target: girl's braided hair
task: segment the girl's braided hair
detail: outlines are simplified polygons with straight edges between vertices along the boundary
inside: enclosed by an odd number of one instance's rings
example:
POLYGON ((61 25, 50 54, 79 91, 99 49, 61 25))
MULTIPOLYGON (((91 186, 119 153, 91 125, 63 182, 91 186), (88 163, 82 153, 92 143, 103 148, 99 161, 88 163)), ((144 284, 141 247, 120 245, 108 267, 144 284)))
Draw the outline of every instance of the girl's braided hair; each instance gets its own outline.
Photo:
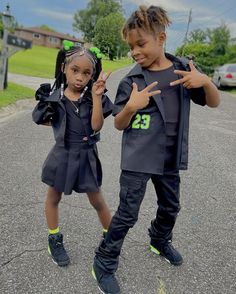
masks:
MULTIPOLYGON (((72 47, 66 48, 61 49, 58 53, 56 64, 55 76, 56 80, 55 83, 55 87, 56 89, 60 88, 63 83, 66 87, 66 77, 62 69, 64 69, 66 64, 69 64, 74 58, 79 56, 86 55, 89 59, 91 62, 93 66, 93 80, 96 81, 102 69, 102 65, 101 61, 102 55, 100 51, 97 47, 93 47, 89 49, 79 46, 75 46, 73 45, 72 47)), ((90 85, 91 87, 91 82, 90 85)))
POLYGON ((128 38, 127 37, 128 32, 133 29, 141 29, 145 31, 154 35, 162 31, 165 31, 165 28, 171 24, 171 22, 167 15, 167 13, 163 8, 156 6, 149 6, 151 7, 144 6, 140 6, 138 10, 134 11, 130 17, 129 17, 124 26, 122 32, 124 39, 128 38))

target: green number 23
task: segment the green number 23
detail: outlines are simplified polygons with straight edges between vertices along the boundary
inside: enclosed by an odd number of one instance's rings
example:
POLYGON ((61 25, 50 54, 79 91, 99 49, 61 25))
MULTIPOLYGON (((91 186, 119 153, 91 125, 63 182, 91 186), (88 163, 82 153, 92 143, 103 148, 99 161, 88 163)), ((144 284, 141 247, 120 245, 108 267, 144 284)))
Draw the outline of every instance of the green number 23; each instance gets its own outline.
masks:
POLYGON ((135 129, 147 129, 151 126, 150 125, 151 116, 147 114, 139 115, 141 114, 136 114, 135 118, 132 124, 132 128, 135 129))

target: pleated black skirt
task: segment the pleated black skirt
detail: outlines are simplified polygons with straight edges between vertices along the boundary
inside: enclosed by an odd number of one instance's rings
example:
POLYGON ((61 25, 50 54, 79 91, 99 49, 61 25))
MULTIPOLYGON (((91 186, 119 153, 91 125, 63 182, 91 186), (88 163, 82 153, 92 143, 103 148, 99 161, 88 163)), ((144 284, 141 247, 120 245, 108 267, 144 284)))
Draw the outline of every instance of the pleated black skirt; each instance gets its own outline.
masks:
POLYGON ((43 165, 42 172, 42 181, 48 185, 54 187, 57 191, 62 192, 66 195, 70 195, 74 191, 80 193, 93 192, 97 192, 102 183, 102 169, 100 161, 98 155, 96 144, 89 146, 86 141, 82 143, 71 143, 65 147, 61 146, 54 145, 54 146, 48 155, 43 165))

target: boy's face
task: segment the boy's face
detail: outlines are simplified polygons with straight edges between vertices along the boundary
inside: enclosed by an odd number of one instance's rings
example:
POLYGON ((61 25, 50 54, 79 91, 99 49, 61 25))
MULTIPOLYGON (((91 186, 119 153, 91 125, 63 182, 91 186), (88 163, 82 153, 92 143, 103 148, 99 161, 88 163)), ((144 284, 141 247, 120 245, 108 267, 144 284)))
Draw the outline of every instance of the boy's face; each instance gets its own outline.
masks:
POLYGON ((93 66, 91 62, 87 56, 86 55, 82 55, 80 56, 75 56, 71 61, 71 62, 66 65, 64 73, 65 73, 68 85, 69 88, 75 91, 76 91, 80 92, 88 83, 92 77, 93 75, 93 66))
POLYGON ((158 62, 164 51, 163 46, 166 37, 165 32, 161 32, 156 36, 141 29, 133 29, 129 31, 127 35, 126 40, 131 50, 131 54, 134 60, 143 67, 146 68, 150 69, 155 68, 155 67, 158 63, 158 62))

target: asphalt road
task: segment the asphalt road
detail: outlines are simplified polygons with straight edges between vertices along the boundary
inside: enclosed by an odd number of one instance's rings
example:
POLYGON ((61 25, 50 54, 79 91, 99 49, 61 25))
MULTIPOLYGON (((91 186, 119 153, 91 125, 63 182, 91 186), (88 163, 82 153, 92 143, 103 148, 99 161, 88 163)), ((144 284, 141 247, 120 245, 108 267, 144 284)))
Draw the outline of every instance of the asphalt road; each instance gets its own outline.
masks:
MULTIPOLYGON (((181 194, 182 207, 174 231, 174 244, 184 256, 184 264, 179 267, 170 266, 167 262, 148 251, 149 238, 147 230, 156 210, 156 199, 153 187, 150 182, 141 208, 139 220, 135 227, 129 232, 125 240, 120 260, 120 266, 117 273, 123 294, 236 294, 236 236, 235 232, 236 214, 236 97, 228 94, 223 94, 220 108, 214 109, 192 105, 190 137, 189 170, 182 173, 181 194)), ((9 294, 26 294, 30 293, 45 294, 56 293, 71 294, 95 294, 99 292, 91 274, 91 267, 93 262, 94 250, 100 240, 101 230, 95 211, 91 208, 85 195, 74 194, 63 198, 60 207, 60 224, 65 240, 65 245, 71 258, 71 264, 66 268, 57 267, 51 260, 47 252, 47 230, 44 215, 44 203, 46 187, 40 180, 41 166, 53 142, 51 128, 35 125, 30 118, 34 101, 28 101, 22 110, 0 120, 0 152, 1 156, 0 169, 0 293, 9 294)), ((103 191, 113 214, 118 205, 120 148, 121 144, 121 133, 113 128, 113 118, 109 116, 102 131, 102 139, 98 146, 104 172, 103 191)), ((124 75, 125 69, 112 74, 108 84, 110 97, 114 97, 118 81, 124 75)), ((36 87, 39 81, 22 78, 22 84, 32 82, 32 87, 36 87)))

